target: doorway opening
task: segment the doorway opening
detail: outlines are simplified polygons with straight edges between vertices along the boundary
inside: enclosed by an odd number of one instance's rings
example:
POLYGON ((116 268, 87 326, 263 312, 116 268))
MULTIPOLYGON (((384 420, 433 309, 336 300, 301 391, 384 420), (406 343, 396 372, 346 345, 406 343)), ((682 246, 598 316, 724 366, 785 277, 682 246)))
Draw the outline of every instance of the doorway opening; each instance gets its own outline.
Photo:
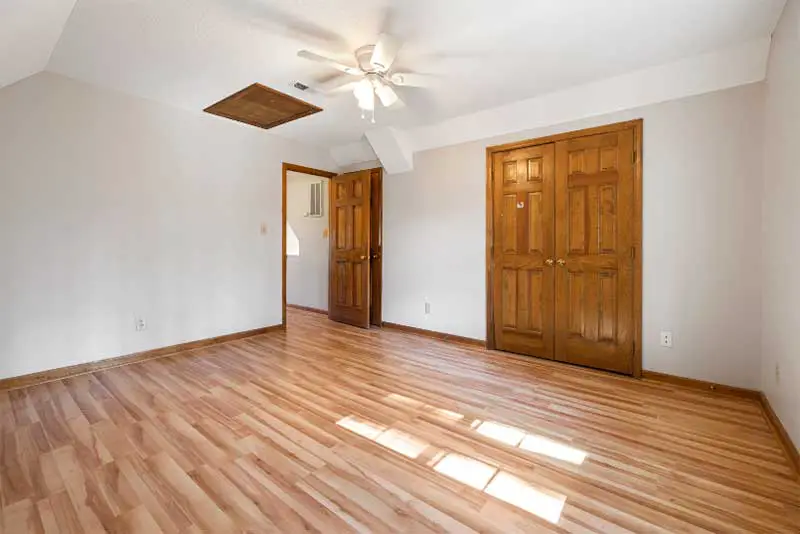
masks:
POLYGON ((282 325, 287 326, 287 307, 326 315, 333 320, 367 328, 381 325, 382 263, 382 168, 339 174, 284 162, 282 176, 283 186, 282 245, 283 249, 282 288, 282 325))

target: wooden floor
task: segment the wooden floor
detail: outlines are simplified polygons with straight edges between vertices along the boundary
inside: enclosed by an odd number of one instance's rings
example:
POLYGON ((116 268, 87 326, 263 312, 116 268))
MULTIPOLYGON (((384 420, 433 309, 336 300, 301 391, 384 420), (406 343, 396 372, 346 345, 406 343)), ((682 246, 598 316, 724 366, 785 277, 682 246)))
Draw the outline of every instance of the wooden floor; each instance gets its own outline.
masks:
POLYGON ((44 532, 357 532, 800 532, 800 487, 757 402, 723 397, 653 382, 633 380, 389 331, 363 331, 330 323, 321 315, 291 310, 289 330, 24 389, 0 393, 2 528, 7 533, 44 532))

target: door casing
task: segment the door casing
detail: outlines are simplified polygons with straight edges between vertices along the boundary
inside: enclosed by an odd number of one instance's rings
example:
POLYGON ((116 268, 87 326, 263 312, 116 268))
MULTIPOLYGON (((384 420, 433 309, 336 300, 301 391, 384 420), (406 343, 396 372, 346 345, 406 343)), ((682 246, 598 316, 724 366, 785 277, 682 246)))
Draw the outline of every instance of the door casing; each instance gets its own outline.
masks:
POLYGON ((642 149, 643 129, 643 119, 627 121, 505 144, 487 147, 486 152, 486 210, 486 330, 487 348, 494 350, 496 346, 494 326, 495 320, 495 312, 493 304, 494 275, 493 270, 494 216, 494 154, 524 148, 593 135, 614 132, 627 129, 634 129, 634 195, 633 248, 635 256, 633 263, 633 314, 635 347, 634 348, 632 376, 640 378, 642 373, 642 211, 643 153, 642 149))
MULTIPOLYGON (((382 323, 382 219, 383 193, 383 169, 379 167, 371 169, 371 185, 373 190, 378 192, 372 195, 373 204, 371 208, 372 226, 372 250, 377 252, 378 257, 373 259, 371 269, 373 276, 371 291, 371 325, 380 327, 382 323)), ((283 162, 282 167, 282 225, 281 229, 282 241, 282 321, 281 326, 286 329, 287 319, 287 258, 286 254, 287 246, 286 238, 287 216, 287 175, 289 171, 331 179, 339 174, 339 173, 283 162)), ((330 226, 330 206, 326 204, 327 218, 330 226)))
POLYGON ((335 177, 337 173, 284 162, 282 165, 282 225, 281 229, 282 245, 282 327, 286 329, 287 319, 287 240, 286 236, 287 218, 287 175, 289 171, 327 178, 335 177))

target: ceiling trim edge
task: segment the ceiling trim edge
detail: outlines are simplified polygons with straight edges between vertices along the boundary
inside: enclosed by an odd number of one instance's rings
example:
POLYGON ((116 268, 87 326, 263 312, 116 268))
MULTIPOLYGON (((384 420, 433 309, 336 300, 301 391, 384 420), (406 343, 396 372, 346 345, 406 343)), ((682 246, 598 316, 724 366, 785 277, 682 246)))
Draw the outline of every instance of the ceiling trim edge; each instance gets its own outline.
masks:
MULTIPOLYGON (((769 36, 712 52, 551 93, 474 113, 451 118, 435 124, 403 130, 402 134, 409 144, 412 152, 419 152, 587 118, 763 81, 766 77, 767 65, 771 41, 769 36)), ((331 155, 341 167, 374 158, 374 153, 366 139, 358 142, 331 148, 331 155)))

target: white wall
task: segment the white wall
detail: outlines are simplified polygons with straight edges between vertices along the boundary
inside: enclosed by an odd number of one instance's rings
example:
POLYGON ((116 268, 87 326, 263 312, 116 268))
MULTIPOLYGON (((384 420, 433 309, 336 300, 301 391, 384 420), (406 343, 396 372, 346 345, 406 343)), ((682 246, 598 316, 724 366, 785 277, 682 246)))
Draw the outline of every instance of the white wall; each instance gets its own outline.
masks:
POLYGON ((81 83, 44 72, 0 91, 0 377, 13 376, 281 323, 281 162, 286 161, 322 168, 335 168, 328 154, 257 129, 201 113, 191 113, 81 83), (134 317, 147 319, 147 331, 135 332, 134 317), (261 223, 267 224, 267 235, 260 235, 261 223))
POLYGON ((328 210, 329 180, 316 176, 289 171, 287 175, 287 222, 293 229, 299 241, 300 256, 287 256, 287 303, 320 309, 328 310, 329 249, 328 228, 329 215, 328 210), (323 197, 323 217, 305 217, 309 210, 310 194, 309 190, 311 183, 325 182, 323 197))
POLYGON ((800 67, 797 62, 800 55, 800 0, 789 0, 773 39, 768 72, 766 98, 765 175, 763 208, 764 238, 764 296, 761 388, 766 394, 796 444, 800 444, 800 339, 797 334, 800 327, 800 218, 800 167, 798 157, 800 149, 800 67), (780 370, 780 381, 776 377, 776 365, 780 370))
POLYGON ((417 153, 414 172, 385 176, 384 209, 384 320, 485 340, 485 146, 642 117, 644 121, 643 365, 646 369, 744 387, 758 387, 760 339, 760 229, 761 161, 763 118, 763 84, 755 84, 557 126, 417 153), (659 347, 660 329, 674 332, 674 348, 659 347), (424 315, 424 299, 431 302, 431 315, 424 315))

